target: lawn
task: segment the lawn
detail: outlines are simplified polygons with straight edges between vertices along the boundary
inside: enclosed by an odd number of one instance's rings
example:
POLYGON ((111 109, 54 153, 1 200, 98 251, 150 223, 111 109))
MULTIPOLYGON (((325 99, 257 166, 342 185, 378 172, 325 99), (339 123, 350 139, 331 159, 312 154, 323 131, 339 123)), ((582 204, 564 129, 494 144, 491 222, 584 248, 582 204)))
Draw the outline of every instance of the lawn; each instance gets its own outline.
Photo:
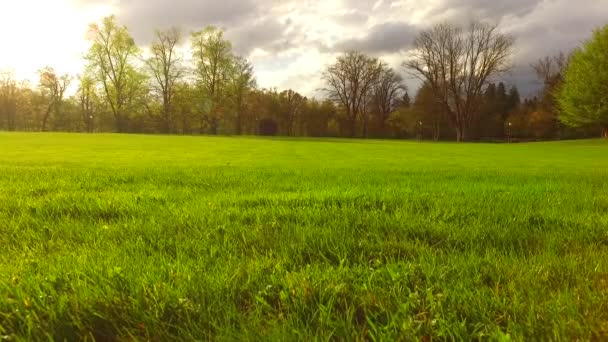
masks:
POLYGON ((365 140, 158 136, 0 133, 0 339, 5 340, 170 340, 333 340, 492 339, 537 340, 608 339, 608 141, 597 140, 522 144, 463 144, 365 140))

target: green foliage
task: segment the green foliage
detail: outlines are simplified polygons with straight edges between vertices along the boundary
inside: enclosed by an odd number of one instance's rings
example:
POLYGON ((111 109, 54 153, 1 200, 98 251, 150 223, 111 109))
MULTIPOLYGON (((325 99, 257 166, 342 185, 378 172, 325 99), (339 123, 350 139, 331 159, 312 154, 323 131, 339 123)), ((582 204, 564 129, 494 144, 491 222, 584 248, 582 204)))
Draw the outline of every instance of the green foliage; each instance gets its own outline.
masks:
POLYGON ((327 100, 322 102, 310 98, 306 104, 304 125, 305 123, 305 135, 313 137, 322 137, 330 135, 329 128, 329 121, 336 116, 336 108, 332 102, 327 100))
POLYGON ((54 128, 57 130, 62 130, 72 122, 75 120, 68 120, 68 116, 63 112, 64 98, 65 92, 71 81, 71 77, 68 75, 57 75, 53 68, 48 66, 39 71, 40 79, 39 85, 41 94, 45 99, 47 109, 45 111, 41 125, 41 131, 46 131, 48 126, 47 125, 51 118, 51 114, 54 122, 54 128))
POLYGON ((177 50, 181 41, 181 31, 176 28, 172 28, 165 31, 157 31, 155 40, 150 47, 151 56, 145 61, 149 74, 151 74, 153 81, 153 85, 150 90, 162 104, 162 108, 159 112, 160 130, 164 133, 173 133, 175 126, 174 119, 174 106, 173 101, 175 97, 175 89, 176 85, 184 75, 184 69, 181 62, 181 56, 178 50, 177 50))
POLYGON ((96 129, 97 113, 97 109, 101 107, 100 100, 96 86, 95 79, 89 75, 85 74, 80 77, 75 102, 79 108, 80 116, 81 130, 85 132, 91 133, 96 129))
POLYGON ((0 334, 3 340, 450 340, 606 340, 608 336, 608 252, 607 141, 585 141, 530 144, 430 144, 384 141, 180 137, 125 135, 23 134, 0 133, 0 334))
POLYGON ((583 47, 573 54, 566 71, 563 85, 558 95, 558 101, 561 111, 559 118, 561 122, 567 125, 577 127, 595 124, 599 124, 608 129, 608 25, 594 32, 592 39, 584 43, 583 47))
MULTIPOLYGON (((195 75, 198 87, 199 87, 204 109, 202 117, 212 134, 217 134, 221 122, 228 112, 227 107, 230 91, 230 83, 235 73, 234 55, 232 53, 232 46, 231 42, 224 38, 224 31, 213 26, 209 26, 202 30, 192 33, 191 40, 192 55, 195 65, 195 75)), ((200 126, 201 132, 205 129, 200 126)))
POLYGON ((11 131, 15 131, 18 127, 18 111, 19 93, 21 93, 21 88, 17 83, 12 72, 10 71, 0 70, 0 129, 11 131))
POLYGON ((114 16, 103 18, 101 26, 92 23, 89 30, 89 37, 91 44, 89 52, 85 57, 88 62, 88 71, 95 79, 102 89, 105 100, 114 117, 117 131, 122 132, 129 131, 129 120, 131 115, 141 113, 144 104, 142 100, 147 96, 147 76, 136 67, 135 61, 139 59, 141 52, 125 26, 118 25, 114 16))
POLYGON ((235 134, 240 135, 243 133, 244 115, 247 105, 247 98, 249 94, 257 85, 252 64, 244 58, 240 57, 235 57, 234 62, 233 74, 231 78, 230 96, 235 114, 235 125, 234 130, 235 134))
POLYGON ((297 132, 304 131, 301 129, 296 126, 302 126, 303 122, 305 107, 307 99, 295 91, 289 89, 278 94, 279 107, 278 114, 280 122, 283 127, 283 135, 292 136, 297 132))

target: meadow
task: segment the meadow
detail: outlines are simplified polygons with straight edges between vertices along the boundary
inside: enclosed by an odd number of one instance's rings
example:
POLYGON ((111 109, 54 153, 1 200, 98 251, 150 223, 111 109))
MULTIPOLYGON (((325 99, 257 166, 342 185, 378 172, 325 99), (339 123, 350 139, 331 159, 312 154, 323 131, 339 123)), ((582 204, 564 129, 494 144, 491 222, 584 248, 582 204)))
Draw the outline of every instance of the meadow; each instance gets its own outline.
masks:
POLYGON ((486 339, 497 340, 608 340, 608 141, 595 140, 516 144, 468 144, 367 140, 150 136, 103 134, 0 133, 0 340, 10 340, 374 340, 486 339))

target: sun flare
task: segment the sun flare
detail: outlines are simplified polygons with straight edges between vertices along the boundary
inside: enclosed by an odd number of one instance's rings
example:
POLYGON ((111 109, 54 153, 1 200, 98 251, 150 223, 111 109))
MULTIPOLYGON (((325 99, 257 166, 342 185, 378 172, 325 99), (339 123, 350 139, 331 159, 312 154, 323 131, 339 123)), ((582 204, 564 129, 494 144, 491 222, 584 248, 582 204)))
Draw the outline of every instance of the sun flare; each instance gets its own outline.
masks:
POLYGON ((57 71, 76 74, 82 69, 82 55, 87 51, 88 43, 85 38, 86 30, 89 24, 111 13, 111 6, 102 4, 85 6, 73 0, 20 0, 18 1, 6 1, 0 7, 0 41, 11 53, 0 53, 0 69, 11 69, 19 79, 26 79, 34 83, 37 81, 37 71, 47 65, 53 66, 57 71))

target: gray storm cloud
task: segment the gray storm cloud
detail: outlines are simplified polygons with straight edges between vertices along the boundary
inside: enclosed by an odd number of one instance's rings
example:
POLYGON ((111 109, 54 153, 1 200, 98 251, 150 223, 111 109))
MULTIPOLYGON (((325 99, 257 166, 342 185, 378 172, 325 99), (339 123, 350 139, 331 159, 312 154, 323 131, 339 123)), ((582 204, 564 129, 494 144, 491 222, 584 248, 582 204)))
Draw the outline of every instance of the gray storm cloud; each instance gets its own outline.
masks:
MULTIPOLYGON (((580 0, 575 3, 569 0, 440 0, 426 3, 408 0, 375 1, 365 0, 318 1, 266 0, 125 0, 114 2, 118 19, 127 25, 139 43, 145 45, 151 41, 155 28, 178 26, 187 32, 211 24, 223 27, 238 53, 248 55, 257 48, 267 52, 265 63, 272 65, 272 57, 279 58, 285 52, 297 49, 303 53, 312 50, 331 56, 342 51, 359 50, 379 56, 405 53, 419 31, 435 23, 445 21, 463 23, 476 19, 486 20, 500 24, 502 29, 514 35, 517 40, 513 71, 504 77, 506 81, 518 84, 527 96, 535 90, 533 76, 529 70, 529 64, 544 55, 572 49, 589 36, 593 29, 608 23, 608 0, 580 0), (324 36, 332 38, 333 42, 321 41, 324 36), (322 34, 312 35, 311 30, 322 34)), ((297 68, 289 68, 293 74, 286 75, 279 87, 288 87, 303 83, 298 78, 297 68)), ((303 81, 310 82, 310 71, 301 75, 303 81)), ((86 5, 98 0, 74 0, 86 5)))

